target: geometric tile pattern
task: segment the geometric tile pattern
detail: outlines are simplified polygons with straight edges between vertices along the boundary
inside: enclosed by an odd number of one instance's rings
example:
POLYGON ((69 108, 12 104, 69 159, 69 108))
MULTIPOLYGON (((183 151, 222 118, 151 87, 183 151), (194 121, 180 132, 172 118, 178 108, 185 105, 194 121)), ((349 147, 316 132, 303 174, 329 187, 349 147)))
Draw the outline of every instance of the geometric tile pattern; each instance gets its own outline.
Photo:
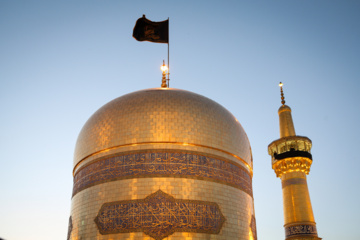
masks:
POLYGON ((225 218, 221 212, 219 207, 216 203, 210 202, 191 200, 176 199, 170 195, 159 190, 143 199, 121 201, 106 203, 101 207, 95 220, 100 234, 111 234, 131 232, 142 232, 157 240, 163 239, 176 232, 192 232, 214 234, 218 234, 225 220, 225 218))
POLYGON ((230 185, 243 191, 252 196, 252 180, 250 174, 241 166, 231 162, 211 157, 201 155, 191 152, 160 152, 157 149, 153 152, 132 153, 103 159, 94 162, 81 168, 76 174, 74 178, 73 197, 79 192, 89 187, 99 184, 111 181, 134 178, 169 177, 173 177, 197 179, 205 180, 230 185))
POLYGON ((286 238, 299 235, 312 235, 317 236, 317 230, 315 225, 297 225, 293 226, 285 227, 285 232, 286 238))

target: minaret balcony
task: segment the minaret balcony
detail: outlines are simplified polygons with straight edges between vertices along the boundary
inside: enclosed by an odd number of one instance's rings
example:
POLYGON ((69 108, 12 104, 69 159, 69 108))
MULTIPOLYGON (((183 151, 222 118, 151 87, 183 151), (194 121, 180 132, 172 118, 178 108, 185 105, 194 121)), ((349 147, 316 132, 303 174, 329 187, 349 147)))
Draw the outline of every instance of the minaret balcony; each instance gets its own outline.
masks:
POLYGON ((312 143, 310 139, 306 137, 300 136, 291 136, 287 137, 284 137, 274 141, 268 145, 268 152, 270 156, 271 154, 272 160, 272 164, 280 160, 291 157, 304 157, 308 158, 312 161, 311 151, 312 143))

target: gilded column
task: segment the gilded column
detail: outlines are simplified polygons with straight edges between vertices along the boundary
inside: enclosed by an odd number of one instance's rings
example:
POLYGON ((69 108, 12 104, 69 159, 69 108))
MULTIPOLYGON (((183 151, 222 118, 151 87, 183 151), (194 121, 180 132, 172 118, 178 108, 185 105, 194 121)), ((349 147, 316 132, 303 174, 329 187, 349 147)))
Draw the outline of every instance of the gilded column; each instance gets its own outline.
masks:
POLYGON ((272 165, 277 177, 281 178, 283 196, 284 218, 284 224, 286 240, 306 240, 311 239, 316 240, 321 239, 318 236, 307 184, 307 180, 306 175, 309 173, 312 162, 312 158, 311 151, 312 143, 310 139, 306 137, 296 135, 291 113, 291 109, 285 103, 282 87, 282 83, 280 83, 281 90, 282 106, 278 109, 280 128, 280 139, 276 140, 269 144, 268 151, 272 158, 272 165))

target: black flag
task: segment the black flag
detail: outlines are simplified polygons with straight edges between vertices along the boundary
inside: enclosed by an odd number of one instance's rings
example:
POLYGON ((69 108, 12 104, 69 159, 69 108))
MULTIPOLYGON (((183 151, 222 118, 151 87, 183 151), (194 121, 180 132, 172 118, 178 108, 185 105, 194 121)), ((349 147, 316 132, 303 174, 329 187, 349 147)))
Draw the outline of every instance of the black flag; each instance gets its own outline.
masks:
POLYGON ((167 20, 160 22, 153 22, 147 19, 146 18, 144 14, 143 17, 138 19, 133 30, 133 36, 136 40, 141 41, 146 41, 160 43, 169 43, 169 20, 167 20))

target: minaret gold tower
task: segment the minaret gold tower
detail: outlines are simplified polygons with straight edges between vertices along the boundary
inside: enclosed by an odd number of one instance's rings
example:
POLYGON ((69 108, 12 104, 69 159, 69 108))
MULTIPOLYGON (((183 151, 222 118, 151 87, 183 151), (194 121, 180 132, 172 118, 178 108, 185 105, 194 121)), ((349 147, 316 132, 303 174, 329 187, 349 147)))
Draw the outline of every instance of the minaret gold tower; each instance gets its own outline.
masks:
POLYGON ((283 84, 280 82, 282 105, 278 110, 280 127, 280 139, 276 140, 269 144, 268 151, 272 158, 272 165, 277 177, 281 178, 283 196, 284 218, 284 224, 286 240, 315 240, 322 239, 317 236, 317 231, 308 189, 306 175, 309 173, 312 162, 312 158, 311 151, 312 143, 310 139, 306 137, 296 135, 291 113, 290 107, 286 105, 282 88, 283 84))

